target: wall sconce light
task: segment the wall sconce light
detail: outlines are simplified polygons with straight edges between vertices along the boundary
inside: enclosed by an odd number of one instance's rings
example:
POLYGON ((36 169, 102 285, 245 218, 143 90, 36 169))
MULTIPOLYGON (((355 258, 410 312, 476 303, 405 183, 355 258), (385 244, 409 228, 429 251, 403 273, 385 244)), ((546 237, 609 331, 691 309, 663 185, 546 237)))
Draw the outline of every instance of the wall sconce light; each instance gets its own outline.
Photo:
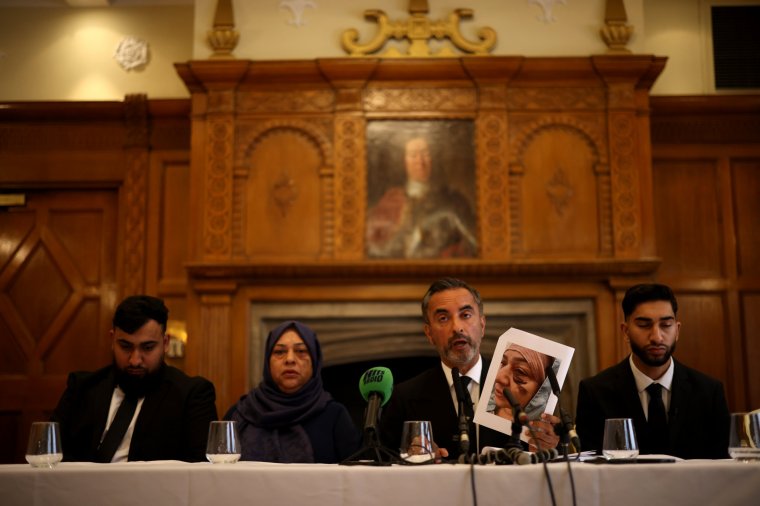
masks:
POLYGON ((167 327, 166 332, 169 337, 169 348, 167 352, 167 357, 172 358, 184 358, 184 351, 187 341, 186 321, 170 320, 167 323, 167 327))

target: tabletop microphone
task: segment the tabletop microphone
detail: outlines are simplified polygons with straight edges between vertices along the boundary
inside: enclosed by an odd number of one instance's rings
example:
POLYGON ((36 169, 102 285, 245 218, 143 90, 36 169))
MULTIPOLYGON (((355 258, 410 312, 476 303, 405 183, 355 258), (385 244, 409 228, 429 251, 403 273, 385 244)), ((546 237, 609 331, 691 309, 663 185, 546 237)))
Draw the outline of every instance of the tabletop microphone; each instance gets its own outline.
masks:
POLYGON ((521 425, 528 425, 529 419, 527 415, 515 398, 512 393, 508 388, 503 388, 503 394, 508 400, 512 408, 513 416, 515 420, 513 420, 521 425))
POLYGON ((470 443, 469 438, 469 425, 465 408, 465 402, 464 387, 461 380, 460 373, 458 368, 452 368, 452 379, 457 400, 458 406, 458 426, 460 433, 460 446, 462 455, 467 455, 470 443))
MULTIPOLYGON (((580 440, 574 427, 572 419, 568 413, 560 406, 560 423, 562 431, 568 435, 571 442, 577 453, 581 452, 580 440)), ((552 391, 559 401, 560 389, 559 384, 551 363, 545 368, 545 373, 550 382, 552 391)))
POLYGON ((373 367, 366 371, 361 377, 359 383, 359 388, 362 396, 368 403, 364 425, 364 429, 365 433, 369 431, 377 433, 380 408, 386 404, 390 398, 393 388, 393 377, 390 369, 383 367, 373 367))

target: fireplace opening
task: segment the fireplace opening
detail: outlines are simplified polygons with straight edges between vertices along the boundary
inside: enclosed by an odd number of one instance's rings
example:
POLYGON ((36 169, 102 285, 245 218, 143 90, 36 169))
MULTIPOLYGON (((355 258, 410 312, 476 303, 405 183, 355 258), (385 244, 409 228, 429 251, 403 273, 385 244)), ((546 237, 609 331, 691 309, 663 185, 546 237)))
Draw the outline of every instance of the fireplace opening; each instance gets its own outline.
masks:
POLYGON ((440 359, 436 356, 423 356, 361 361, 345 364, 323 367, 322 376, 324 388, 338 401, 346 406, 352 419, 357 426, 361 428, 364 422, 364 412, 367 404, 360 392, 359 385, 361 376, 369 369, 373 367, 387 367, 392 373, 394 386, 415 376, 421 372, 440 363, 440 359))

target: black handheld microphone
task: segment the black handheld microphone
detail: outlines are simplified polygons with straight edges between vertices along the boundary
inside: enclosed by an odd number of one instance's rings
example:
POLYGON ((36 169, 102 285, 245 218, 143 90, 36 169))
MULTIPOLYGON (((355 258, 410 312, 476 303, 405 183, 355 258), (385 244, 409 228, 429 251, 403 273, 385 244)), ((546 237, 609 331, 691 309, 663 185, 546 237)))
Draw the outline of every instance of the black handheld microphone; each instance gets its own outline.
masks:
POLYGON ((503 391, 504 396, 507 398, 512 408, 513 415, 514 421, 522 425, 527 424, 529 420, 527 414, 523 410, 519 403, 517 402, 512 393, 508 388, 504 388, 503 391))
MULTIPOLYGON (((568 435, 571 443, 579 454, 581 451, 581 447, 580 440, 575 429, 571 416, 560 406, 560 417, 561 421, 558 428, 558 431, 568 435)), ((545 373, 549 380, 551 385, 552 391, 559 401, 560 388, 551 363, 545 368, 545 373)))
POLYGON ((459 417, 458 426, 460 433, 460 447, 463 455, 467 455, 470 443, 469 438, 469 423, 465 408, 465 402, 464 388, 461 381, 460 373, 458 368, 452 368, 452 378, 458 405, 458 413, 459 417))

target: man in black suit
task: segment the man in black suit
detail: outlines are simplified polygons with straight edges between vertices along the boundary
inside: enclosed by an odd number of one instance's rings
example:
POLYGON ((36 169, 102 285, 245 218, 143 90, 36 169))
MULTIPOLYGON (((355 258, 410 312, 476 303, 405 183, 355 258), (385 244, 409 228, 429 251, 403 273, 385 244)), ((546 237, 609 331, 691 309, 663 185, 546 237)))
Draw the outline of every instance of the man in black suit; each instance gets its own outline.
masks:
POLYGON ((214 386, 204 378, 187 376, 180 370, 165 364, 164 355, 170 342, 165 330, 169 312, 162 300, 154 297, 139 295, 126 298, 116 309, 110 334, 112 340, 113 364, 94 372, 74 372, 69 375, 67 386, 51 419, 60 423, 64 460, 104 462, 163 460, 205 461, 205 446, 210 422, 217 419, 214 386))
MULTIPOLYGON (((439 447, 441 456, 455 458, 461 454, 458 408, 452 380, 452 368, 458 368, 463 378, 470 378, 467 388, 476 408, 480 392, 488 370, 489 362, 480 356, 480 346, 485 330, 485 317, 480 293, 463 281, 452 278, 444 278, 432 283, 422 301, 423 329, 428 340, 437 350, 441 359, 441 364, 425 371, 411 379, 396 386, 390 399, 381 416, 380 430, 384 444, 393 449, 399 449, 404 420, 431 420, 434 439, 439 447)), ((474 453, 486 446, 505 447, 509 442, 508 436, 483 426, 475 426, 471 429, 469 453, 474 453)), ((552 425, 560 421, 556 416, 544 414, 542 420, 530 421, 531 425, 538 429, 537 434, 542 448, 554 448, 559 439, 554 432, 552 425)))
POLYGON ((640 284, 628 289, 622 303, 625 320, 620 326, 632 353, 620 363, 580 382, 576 418, 577 431, 584 449, 601 450, 605 418, 632 418, 641 454, 667 454, 687 459, 696 458, 727 458, 729 414, 722 383, 676 361, 671 356, 675 350, 681 323, 675 319, 678 307, 675 296, 669 287, 659 284, 640 284))

